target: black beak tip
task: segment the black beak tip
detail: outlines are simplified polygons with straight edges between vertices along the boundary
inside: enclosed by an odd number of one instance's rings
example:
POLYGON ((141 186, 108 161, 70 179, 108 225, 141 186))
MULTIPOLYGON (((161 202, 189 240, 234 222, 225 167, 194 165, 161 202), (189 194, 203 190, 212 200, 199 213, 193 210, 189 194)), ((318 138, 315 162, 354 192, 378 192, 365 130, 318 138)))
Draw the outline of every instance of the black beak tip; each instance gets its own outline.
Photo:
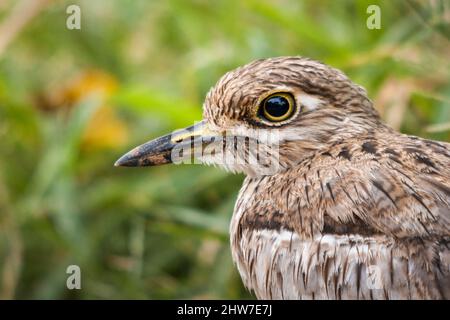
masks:
POLYGON ((171 141, 171 134, 153 140, 136 147, 119 158, 114 164, 115 167, 136 167, 155 166, 173 162, 172 161, 170 156, 173 145, 171 141))
POLYGON ((119 160, 121 159, 117 160, 114 164, 114 167, 118 167, 122 166, 122 162, 119 160))
POLYGON ((133 167, 138 166, 138 159, 135 157, 134 157, 127 153, 118 159, 114 164, 115 167, 133 167))

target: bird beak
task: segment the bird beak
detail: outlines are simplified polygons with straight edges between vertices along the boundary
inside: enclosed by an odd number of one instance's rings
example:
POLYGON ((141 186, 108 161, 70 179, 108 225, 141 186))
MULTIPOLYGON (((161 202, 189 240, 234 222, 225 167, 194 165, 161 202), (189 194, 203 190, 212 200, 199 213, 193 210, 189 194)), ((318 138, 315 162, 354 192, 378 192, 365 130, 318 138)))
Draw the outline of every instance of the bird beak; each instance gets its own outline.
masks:
POLYGON ((117 166, 133 167, 142 166, 155 166, 165 164, 172 163, 172 150, 181 143, 193 146, 195 141, 199 139, 201 140, 205 137, 212 136, 212 133, 207 128, 205 121, 202 121, 194 125, 177 131, 171 134, 165 135, 150 141, 139 146, 130 151, 117 160, 114 165, 117 166))

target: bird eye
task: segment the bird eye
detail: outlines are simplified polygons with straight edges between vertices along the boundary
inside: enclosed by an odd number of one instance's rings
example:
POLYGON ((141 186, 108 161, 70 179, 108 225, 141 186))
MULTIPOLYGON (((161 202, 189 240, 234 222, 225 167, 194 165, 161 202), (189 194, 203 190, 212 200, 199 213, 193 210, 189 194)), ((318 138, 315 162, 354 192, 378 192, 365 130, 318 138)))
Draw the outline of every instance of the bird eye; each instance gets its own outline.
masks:
POLYGON ((295 108, 295 103, 293 98, 291 94, 287 93, 276 93, 264 99, 258 112, 258 116, 263 119, 267 120, 271 122, 279 122, 283 121, 287 119, 294 114, 295 108))

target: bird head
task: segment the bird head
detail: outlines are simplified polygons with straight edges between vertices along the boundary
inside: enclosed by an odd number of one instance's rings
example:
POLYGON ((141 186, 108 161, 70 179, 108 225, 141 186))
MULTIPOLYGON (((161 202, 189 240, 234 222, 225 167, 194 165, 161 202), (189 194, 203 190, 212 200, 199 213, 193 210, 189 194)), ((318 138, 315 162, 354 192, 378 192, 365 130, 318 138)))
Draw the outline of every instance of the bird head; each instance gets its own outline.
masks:
POLYGON ((203 121, 194 125, 148 142, 130 151, 116 162, 116 166, 149 166, 170 163, 200 163, 218 165, 235 172, 243 172, 251 176, 271 175, 297 164, 311 154, 339 140, 344 140, 368 132, 380 124, 378 115, 364 89, 350 81, 342 72, 318 62, 300 57, 278 57, 258 60, 226 73, 208 93, 203 106, 203 121))

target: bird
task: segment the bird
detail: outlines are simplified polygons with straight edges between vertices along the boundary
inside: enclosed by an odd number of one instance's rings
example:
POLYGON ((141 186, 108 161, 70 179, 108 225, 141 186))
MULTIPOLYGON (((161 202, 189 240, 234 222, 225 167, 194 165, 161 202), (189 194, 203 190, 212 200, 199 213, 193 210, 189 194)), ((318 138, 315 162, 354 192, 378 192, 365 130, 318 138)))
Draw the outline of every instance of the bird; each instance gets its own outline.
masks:
POLYGON ((220 166, 233 173, 243 173, 245 178, 237 198, 230 224, 230 241, 232 257, 245 287, 259 299, 352 299, 450 299, 450 144, 399 133, 384 123, 364 88, 351 81, 342 71, 315 60, 299 56, 283 56, 256 60, 226 73, 207 93, 203 106, 203 120, 188 128, 176 131, 138 146, 116 161, 115 166, 152 166, 197 160, 203 164, 220 166))

